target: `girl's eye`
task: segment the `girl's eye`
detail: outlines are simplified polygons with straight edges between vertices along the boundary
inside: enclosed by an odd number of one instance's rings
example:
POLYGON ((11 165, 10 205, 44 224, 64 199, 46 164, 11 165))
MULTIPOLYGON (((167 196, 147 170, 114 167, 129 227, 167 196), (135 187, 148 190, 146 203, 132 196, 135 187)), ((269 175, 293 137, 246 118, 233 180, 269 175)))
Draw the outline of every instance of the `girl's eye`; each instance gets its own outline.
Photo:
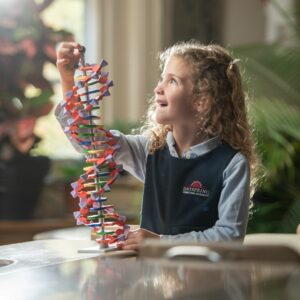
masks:
POLYGON ((170 84, 177 84, 177 81, 173 78, 172 77, 169 81, 170 84))

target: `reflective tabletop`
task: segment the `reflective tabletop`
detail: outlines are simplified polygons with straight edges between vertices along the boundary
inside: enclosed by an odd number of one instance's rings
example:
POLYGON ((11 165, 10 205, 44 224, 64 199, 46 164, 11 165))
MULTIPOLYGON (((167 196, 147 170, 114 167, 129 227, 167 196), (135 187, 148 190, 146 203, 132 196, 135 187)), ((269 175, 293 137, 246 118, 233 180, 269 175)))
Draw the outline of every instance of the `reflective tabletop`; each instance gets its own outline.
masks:
POLYGON ((24 299, 128 299, 259 299, 289 299, 294 300, 299 299, 300 291, 300 269, 299 264, 285 263, 241 262, 237 263, 227 262, 215 263, 196 261, 169 261, 161 259, 143 259, 134 257, 128 253, 128 255, 120 255, 77 254, 78 248, 93 245, 92 241, 74 241, 48 240, 0 246, 0 259, 16 260, 15 264, 0 267, 0 299, 24 299))

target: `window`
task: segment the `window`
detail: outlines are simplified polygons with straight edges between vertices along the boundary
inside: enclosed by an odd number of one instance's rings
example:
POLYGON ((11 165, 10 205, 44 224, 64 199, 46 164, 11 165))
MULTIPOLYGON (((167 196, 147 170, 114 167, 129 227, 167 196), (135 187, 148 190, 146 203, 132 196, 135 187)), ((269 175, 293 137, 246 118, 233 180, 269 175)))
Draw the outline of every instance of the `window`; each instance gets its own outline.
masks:
MULTIPOLYGON (((66 138, 54 116, 54 110, 56 105, 62 98, 62 94, 59 79, 58 71, 54 65, 49 64, 44 67, 45 77, 52 83, 55 93, 52 99, 54 107, 51 113, 44 117, 38 119, 38 121, 35 133, 43 139, 36 150, 37 153, 46 155, 52 158, 75 158, 80 156, 73 148, 66 138)), ((84 29, 84 16, 85 0, 56 0, 42 13, 42 18, 45 24, 57 30, 62 29, 68 30, 74 34, 75 40, 81 43, 84 43, 84 39, 83 35, 84 29)))

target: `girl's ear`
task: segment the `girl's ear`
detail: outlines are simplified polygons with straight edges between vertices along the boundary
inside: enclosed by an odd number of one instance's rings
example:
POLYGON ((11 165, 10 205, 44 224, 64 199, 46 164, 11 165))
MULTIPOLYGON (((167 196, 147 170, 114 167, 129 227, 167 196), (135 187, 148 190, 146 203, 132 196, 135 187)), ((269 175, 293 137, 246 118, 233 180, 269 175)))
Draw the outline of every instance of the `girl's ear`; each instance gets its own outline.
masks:
POLYGON ((197 112, 201 113, 207 111, 209 107, 209 98, 204 96, 200 96, 202 97, 197 98, 195 102, 195 108, 197 111, 197 112))

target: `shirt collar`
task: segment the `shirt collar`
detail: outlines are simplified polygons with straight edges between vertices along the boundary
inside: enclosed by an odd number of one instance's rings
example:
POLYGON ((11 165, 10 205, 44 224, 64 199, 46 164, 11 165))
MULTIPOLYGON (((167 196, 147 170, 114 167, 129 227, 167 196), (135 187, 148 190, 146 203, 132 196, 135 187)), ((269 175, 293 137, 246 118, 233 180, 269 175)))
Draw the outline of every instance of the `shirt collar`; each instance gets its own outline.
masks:
MULTIPOLYGON (((186 151, 182 154, 181 158, 187 158, 185 159, 195 158, 205 154, 213 150, 214 149, 220 144, 221 140, 219 136, 217 136, 203 142, 190 147, 190 149, 186 151)), ((171 155, 175 157, 179 157, 175 147, 176 142, 175 142, 173 134, 170 130, 167 134, 166 141, 171 155)))

